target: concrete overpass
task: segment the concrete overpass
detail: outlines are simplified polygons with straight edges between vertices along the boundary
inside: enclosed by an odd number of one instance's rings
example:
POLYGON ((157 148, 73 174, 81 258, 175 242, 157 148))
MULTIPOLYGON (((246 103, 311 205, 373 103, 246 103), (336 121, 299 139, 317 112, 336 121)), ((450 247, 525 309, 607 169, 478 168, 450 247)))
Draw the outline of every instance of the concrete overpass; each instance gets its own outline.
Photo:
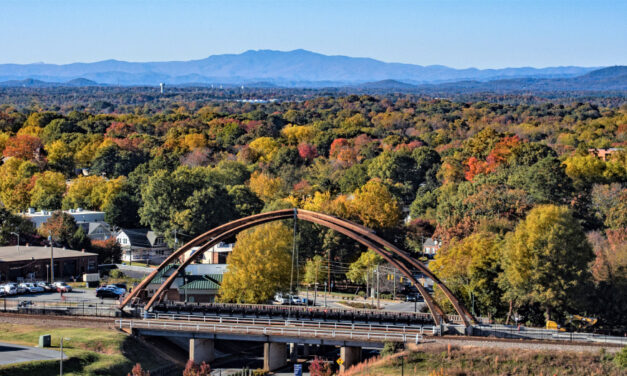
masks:
POLYGON ((136 335, 149 336, 189 338, 189 358, 198 363, 204 361, 211 362, 214 358, 214 341, 250 341, 264 343, 264 369, 271 371, 285 366, 289 357, 294 359, 297 355, 298 348, 302 347, 303 355, 307 355, 311 346, 329 346, 340 347, 342 362, 341 371, 361 361, 362 348, 382 348, 385 342, 419 343, 425 335, 439 334, 440 327, 431 325, 411 327, 407 326, 360 324, 342 323, 326 323, 318 321, 299 321, 264 319, 252 319, 213 317, 202 317, 166 315, 147 319, 124 319, 116 320, 116 324, 120 329, 129 331, 136 335))

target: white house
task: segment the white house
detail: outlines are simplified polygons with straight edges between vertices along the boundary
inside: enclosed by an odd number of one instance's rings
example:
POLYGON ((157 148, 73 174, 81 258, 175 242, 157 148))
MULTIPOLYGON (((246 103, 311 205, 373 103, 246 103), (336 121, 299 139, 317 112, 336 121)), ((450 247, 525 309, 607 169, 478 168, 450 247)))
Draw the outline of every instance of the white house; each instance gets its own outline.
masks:
POLYGON ((424 242, 423 246, 423 250, 424 254, 428 257, 434 257, 436 253, 437 253, 441 246, 441 241, 431 238, 427 238, 424 242))
MULTIPOLYGON (((195 262, 205 264, 226 264, 227 257, 232 251, 235 243, 223 243, 221 242, 210 248, 203 254, 204 255, 195 262)), ((187 259, 201 247, 194 247, 186 252, 184 256, 185 261, 187 259)))
POLYGON ((116 239, 122 250, 122 261, 129 262, 142 262, 152 264, 159 264, 165 260, 172 252, 165 242, 163 236, 159 235, 153 231, 146 229, 122 229, 116 235, 116 239))

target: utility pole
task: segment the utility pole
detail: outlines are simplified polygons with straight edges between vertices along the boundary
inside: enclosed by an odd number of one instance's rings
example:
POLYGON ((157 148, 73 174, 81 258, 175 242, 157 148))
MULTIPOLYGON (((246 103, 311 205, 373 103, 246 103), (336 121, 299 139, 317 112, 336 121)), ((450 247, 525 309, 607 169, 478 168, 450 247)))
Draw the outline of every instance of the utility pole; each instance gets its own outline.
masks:
POLYGON ((377 309, 380 309, 380 280, 379 265, 377 265, 376 273, 377 275, 377 283, 376 287, 377 291, 377 309))
POLYGON ((373 268, 370 272, 371 276, 371 304, 373 307, 375 303, 374 301, 376 292, 376 288, 374 282, 374 274, 375 270, 373 268))
POLYGON ((396 300, 396 269, 394 269, 393 272, 393 299, 396 300))
POLYGON ((325 280, 325 289, 324 302, 324 306, 326 309, 327 303, 327 283, 325 280))
MULTIPOLYGON (((294 215, 293 222, 294 220, 293 229, 293 246, 292 251, 291 266, 290 287, 290 295, 294 295, 294 265, 296 257, 295 255, 296 251, 296 226, 297 214, 297 210, 298 209, 294 208, 294 215)), ((290 296, 290 304, 291 306, 291 301, 292 299, 290 296)))
POLYGON ((11 232, 11 234, 16 235, 17 239, 17 252, 19 255, 20 239, 20 234, 16 232, 11 232))
POLYGON ((52 241, 51 232, 49 232, 49 236, 48 238, 50 246, 50 255, 51 259, 50 268, 50 283, 52 284, 54 281, 54 262, 53 249, 53 245, 52 241))

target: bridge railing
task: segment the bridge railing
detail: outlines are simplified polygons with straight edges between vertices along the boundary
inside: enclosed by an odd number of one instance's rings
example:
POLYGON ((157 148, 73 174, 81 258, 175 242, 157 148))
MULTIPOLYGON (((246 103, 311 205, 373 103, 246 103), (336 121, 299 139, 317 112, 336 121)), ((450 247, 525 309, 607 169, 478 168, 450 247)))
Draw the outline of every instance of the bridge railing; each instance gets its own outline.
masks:
POLYGON ((251 336, 255 335, 262 336, 274 336, 306 338, 345 340, 384 343, 388 342, 414 342, 419 343, 422 339, 422 333, 387 332, 374 329, 372 331, 366 330, 353 330, 346 328, 333 328, 323 327, 319 328, 282 326, 246 325, 211 323, 152 320, 121 320, 116 320, 116 324, 121 329, 145 329, 186 332, 201 332, 251 336))
POLYGON ((264 325, 270 327, 277 327, 281 326, 288 327, 313 328, 323 328, 342 329, 391 332, 414 333, 424 334, 425 331, 430 333, 434 330, 432 325, 397 325, 375 324, 361 324, 342 322, 327 322, 311 320, 287 320, 267 318, 249 318, 214 316, 204 316, 190 315, 153 313, 144 315, 144 319, 194 322, 245 325, 264 325))

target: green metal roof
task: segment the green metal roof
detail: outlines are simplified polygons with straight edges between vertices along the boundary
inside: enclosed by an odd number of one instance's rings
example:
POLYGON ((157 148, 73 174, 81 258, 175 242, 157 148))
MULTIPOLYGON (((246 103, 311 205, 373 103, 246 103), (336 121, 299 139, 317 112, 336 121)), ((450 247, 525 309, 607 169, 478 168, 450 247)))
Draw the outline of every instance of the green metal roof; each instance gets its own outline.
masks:
POLYGON ((160 284, 164 283, 168 276, 169 275, 166 275, 170 270, 174 268, 178 268, 179 264, 168 264, 165 268, 158 272, 157 274, 150 283, 153 284, 160 284))
MULTIPOLYGON (((179 291, 184 289, 191 290, 218 290, 220 287, 220 285, 209 279, 204 276, 187 276, 188 281, 189 282, 178 287, 179 291)), ((223 274, 211 274, 206 276, 222 283, 223 274)))

